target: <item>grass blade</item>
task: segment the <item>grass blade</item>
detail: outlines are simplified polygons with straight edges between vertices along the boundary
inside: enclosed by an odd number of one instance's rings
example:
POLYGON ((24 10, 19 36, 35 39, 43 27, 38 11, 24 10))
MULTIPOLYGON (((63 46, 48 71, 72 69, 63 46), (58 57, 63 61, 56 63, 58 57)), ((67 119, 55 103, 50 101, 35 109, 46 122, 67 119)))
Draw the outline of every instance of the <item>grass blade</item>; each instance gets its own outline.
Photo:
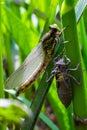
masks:
POLYGON ((82 15, 84 10, 87 5, 87 1, 85 0, 79 0, 77 4, 76 5, 75 9, 76 19, 77 24, 78 23, 82 15))
MULTIPOLYGON (((72 0, 72 4, 71 5, 71 1, 67 0, 65 0, 63 4, 62 10, 61 11, 62 19, 62 23, 64 27, 68 25, 69 25, 69 29, 64 32, 64 36, 65 40, 67 40, 71 41, 71 45, 69 44, 65 45, 66 51, 67 56, 71 59, 71 67, 76 66, 80 61, 81 63, 80 70, 74 74, 74 76, 79 78, 79 73, 83 71, 84 69, 84 67, 81 55, 79 43, 78 44, 77 28, 75 13, 74 8, 74 1, 72 0), (66 13, 66 9, 67 7, 67 11, 66 13), (68 6, 67 4, 68 2, 68 6), (73 53, 74 51, 74 55, 73 53)), ((86 87, 87 81, 86 72, 84 72, 81 77, 81 83, 79 87, 77 85, 73 84, 72 80, 71 83, 73 91, 73 112, 80 117, 87 117, 87 112, 86 108, 85 110, 83 109, 87 107, 87 101, 86 103, 87 96, 87 92, 86 87), (77 98, 80 97, 79 99, 77 98)), ((75 126, 75 129, 78 130, 82 130, 87 129, 87 126, 81 126, 83 127, 77 126, 75 126)))

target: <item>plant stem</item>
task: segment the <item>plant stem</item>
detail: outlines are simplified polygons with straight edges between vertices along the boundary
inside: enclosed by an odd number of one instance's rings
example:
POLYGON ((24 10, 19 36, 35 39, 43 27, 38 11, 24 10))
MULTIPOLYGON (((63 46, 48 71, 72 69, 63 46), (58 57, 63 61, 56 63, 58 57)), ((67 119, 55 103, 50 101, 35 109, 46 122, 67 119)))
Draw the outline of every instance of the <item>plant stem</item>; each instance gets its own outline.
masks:
MULTIPOLYGON (((3 75, 3 71, 2 58, 2 53, 1 42, 0 45, 0 98, 4 98, 4 84, 3 75)), ((0 41, 2 41, 2 37, 0 33, 0 41)))
POLYGON ((11 41, 9 33, 6 33, 5 38, 5 46, 7 58, 8 68, 8 72, 9 70, 8 75, 9 75, 13 72, 14 68, 13 70, 14 66, 13 68, 12 56, 11 45, 11 41))
MULTIPOLYGON (((39 114, 44 100, 46 96, 50 86, 51 82, 47 84, 45 81, 46 81, 46 75, 45 73, 40 83, 35 97, 32 102, 31 106, 32 114, 33 112, 33 117, 31 119, 27 119, 25 122, 24 126, 23 126, 22 130, 28 129, 29 130, 33 130, 34 126, 39 114)), ((57 4, 57 0, 55 0, 55 3, 54 0, 52 0, 50 4, 50 9, 49 7, 50 12, 49 10, 50 13, 48 14, 48 18, 47 18, 45 26, 43 32, 41 36, 48 30, 48 25, 49 27, 50 23, 53 23, 56 9, 57 4)), ((53 67, 51 66, 50 66, 51 68, 53 67)))
MULTIPOLYGON (((2 47, 1 49, 2 45, 1 47, 2 43, 2 30, 1 17, 1 12, 0 14, 0 27, 1 31, 0 36, 0 98, 4 98, 5 97, 4 92, 4 77, 3 79, 4 75, 3 77, 3 71, 2 58, 2 47)), ((3 125, 4 124, 0 124, 0 130, 6 130, 6 128, 5 124, 3 125)), ((2 5, 0 5, 0 13, 2 9, 2 5)))
POLYGON ((33 101, 31 105, 31 108, 33 115, 31 118, 30 120, 30 118, 26 120, 24 125, 22 129, 22 130, 26 130, 24 129, 29 130, 33 130, 35 123, 40 111, 45 97, 47 93, 50 86, 51 85, 48 85, 52 83, 47 84, 47 83, 43 81, 46 81, 46 75, 45 73, 39 85, 35 98, 34 97, 33 101), (45 85, 45 89, 44 87, 45 85))
MULTIPOLYGON (((80 117, 85 118, 87 118, 87 101, 86 103, 87 95, 86 85, 87 83, 86 75, 85 71, 83 74, 82 72, 84 69, 83 63, 81 55, 79 43, 78 42, 77 30, 76 26, 77 27, 75 15, 74 6, 74 0, 70 1, 68 0, 64 0, 61 10, 61 14, 63 27, 69 26, 64 33, 64 37, 66 41, 70 41, 70 43, 65 46, 67 56, 70 58, 71 62, 71 67, 74 68, 77 64, 81 62, 80 69, 78 72, 76 72, 74 76, 77 78, 77 77, 80 78, 79 76, 81 72, 82 73, 81 78, 81 82, 80 86, 78 86, 71 81, 72 90, 73 94, 73 113, 74 113, 80 117)), ((87 128, 87 127, 83 125, 84 126, 75 126, 76 130, 86 130, 87 128)))
POLYGON ((86 70, 87 72, 87 40, 85 28, 84 24, 84 20, 83 17, 82 17, 79 23, 80 30, 80 34, 82 47, 82 52, 84 59, 83 59, 86 70))

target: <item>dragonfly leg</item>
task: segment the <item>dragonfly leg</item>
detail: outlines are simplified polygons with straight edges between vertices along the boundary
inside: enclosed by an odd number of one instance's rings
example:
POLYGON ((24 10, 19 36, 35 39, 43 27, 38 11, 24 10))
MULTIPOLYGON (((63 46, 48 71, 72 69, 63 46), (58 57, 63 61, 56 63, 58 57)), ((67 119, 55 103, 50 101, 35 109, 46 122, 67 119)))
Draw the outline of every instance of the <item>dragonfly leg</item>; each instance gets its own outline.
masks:
POLYGON ((79 67, 81 63, 78 63, 76 67, 75 68, 71 68, 67 69, 68 72, 73 71, 73 72, 77 70, 78 70, 79 67))
POLYGON ((75 78, 75 77, 70 74, 67 74, 68 77, 72 79, 73 79, 74 82, 78 85, 80 85, 82 83, 75 78))
POLYGON ((48 79, 48 73, 46 71, 46 76, 47 74, 46 78, 47 76, 46 81, 47 82, 51 81, 55 74, 55 70, 52 70, 51 75, 48 79))

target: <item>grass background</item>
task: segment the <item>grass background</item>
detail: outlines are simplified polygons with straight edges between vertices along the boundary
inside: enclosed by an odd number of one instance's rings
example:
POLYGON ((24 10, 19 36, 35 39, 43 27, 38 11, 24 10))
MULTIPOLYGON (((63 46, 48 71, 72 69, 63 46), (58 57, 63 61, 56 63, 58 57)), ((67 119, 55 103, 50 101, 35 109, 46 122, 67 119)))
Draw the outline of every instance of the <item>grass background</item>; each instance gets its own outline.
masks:
MULTIPOLYGON (((34 0, 27 1, 23 0, 1 0, 0 3, 0 26, 1 30, 0 35, 0 87, 0 97, 1 99, 6 97, 4 90, 4 82, 9 75, 15 70, 16 66, 14 60, 17 55, 17 66, 23 62, 26 57, 34 47, 38 45, 38 42, 41 37, 48 31, 48 26, 53 23, 57 24, 59 28, 62 28, 68 25, 69 25, 69 27, 64 33, 64 40, 72 41, 69 43, 71 44, 66 44, 65 47, 66 52, 67 56, 71 59, 71 66, 69 67, 74 68, 81 61, 81 65, 79 71, 73 74, 78 80, 81 72, 81 85, 79 86, 75 85, 72 81, 71 84, 72 88, 73 96, 72 102, 68 109, 65 108, 60 101, 57 95, 56 89, 55 78, 52 83, 53 84, 44 82, 46 78, 46 74, 42 75, 41 76, 35 83, 34 86, 35 87, 37 91, 33 99, 33 102, 31 106, 32 112, 33 110, 34 118, 32 119, 26 119, 26 121, 22 129, 25 130, 32 130, 35 125, 37 119, 39 115, 42 120, 47 124, 50 129, 55 130, 86 130, 87 128, 84 124, 79 126, 74 125, 72 117, 72 113, 74 113, 80 117, 82 118, 86 118, 87 116, 87 87, 86 89, 87 81, 87 32, 86 34, 87 26, 87 16, 87 7, 86 9, 87 1, 85 0, 58 0, 41 0, 43 1, 38 0, 37 2, 34 0), (46 109, 44 104, 43 102, 46 98, 46 96, 51 106, 56 117, 58 124, 59 125, 55 125, 50 119, 45 116, 45 110, 43 110, 43 114, 39 112, 41 112, 42 104, 44 109, 46 109), (4 69, 3 66, 3 61, 8 64, 4 65, 4 69)), ((32 100, 32 87, 30 90, 26 90, 24 95, 20 96, 16 99, 21 101, 29 107, 30 106, 30 102, 28 101, 32 100)), ((57 46, 55 52, 54 56, 58 55, 63 49, 64 45, 62 46, 57 46)), ((46 71, 50 74, 50 73, 53 66, 52 60, 46 71)), ((2 125, 1 123, 0 129, 3 130, 7 128, 6 124, 2 125)), ((9 97, 14 98, 14 93, 10 92, 9 97)))

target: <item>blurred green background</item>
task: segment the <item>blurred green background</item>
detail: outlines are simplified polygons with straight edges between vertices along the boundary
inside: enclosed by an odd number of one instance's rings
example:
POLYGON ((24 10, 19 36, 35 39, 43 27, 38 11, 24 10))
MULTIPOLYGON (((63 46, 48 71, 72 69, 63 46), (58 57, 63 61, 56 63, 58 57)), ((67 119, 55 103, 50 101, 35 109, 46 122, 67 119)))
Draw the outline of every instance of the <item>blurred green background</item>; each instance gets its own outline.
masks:
MULTIPOLYGON (((40 117, 38 120, 39 123, 37 123, 34 128, 32 121, 27 120, 28 123, 24 125, 27 125, 22 129, 28 130, 26 129, 32 130, 32 127, 29 128, 29 121, 33 125, 34 129, 39 130, 41 126, 41 130, 45 129, 50 130, 87 130, 87 127, 83 125, 79 126, 74 125, 72 117, 72 112, 82 118, 86 118, 87 116, 87 60, 87 9, 86 4, 87 6, 87 0, 41 0, 5 0, 1 0, 0 3, 0 98, 14 98, 14 92, 6 92, 5 94, 4 87, 4 82, 10 74, 14 71, 19 67, 30 52, 38 45, 39 41, 44 34, 49 30, 49 25, 55 23, 57 24, 60 29, 61 29, 69 24, 69 28, 64 32, 64 40, 72 42, 66 45, 65 44, 66 55, 70 58, 72 62, 70 67, 75 67, 79 61, 81 65, 79 72, 83 74, 81 74, 81 84, 79 87, 75 85, 71 84, 73 93, 73 97, 71 105, 66 109, 61 102, 57 96, 55 78, 53 81, 50 88, 49 92, 41 92, 41 95, 36 94, 36 99, 35 104, 33 104, 31 108, 36 114, 34 118, 37 118, 40 111, 43 104, 42 112, 44 113, 40 113, 40 117), (44 103, 42 102, 46 99, 44 103), (49 108, 51 112, 48 111, 49 108), (41 104, 38 103, 41 101, 41 104), (53 117, 50 115, 53 114, 53 117)), ((39 85, 39 91, 44 88, 44 91, 50 87, 45 87, 47 83, 43 82, 45 77, 46 79, 46 74, 43 75, 45 76, 41 75, 40 77, 30 89, 25 91, 26 92, 15 99, 21 101, 29 107, 30 105, 30 101, 34 98, 36 91, 39 85), (41 77, 43 79, 40 81, 41 77)), ((0 125, 0 130, 4 130, 8 128, 6 123, 0 125)), ((16 129, 20 129, 21 126, 14 123, 14 128, 12 125, 11 129, 16 129)), ((59 47, 59 46, 56 48, 58 53, 62 51, 65 46, 59 47)), ((78 73, 73 75, 79 79, 79 73, 78 73)), ((50 72, 53 66, 52 64, 51 69, 46 69, 50 72)), ((36 123, 36 121, 33 122, 36 123)))

